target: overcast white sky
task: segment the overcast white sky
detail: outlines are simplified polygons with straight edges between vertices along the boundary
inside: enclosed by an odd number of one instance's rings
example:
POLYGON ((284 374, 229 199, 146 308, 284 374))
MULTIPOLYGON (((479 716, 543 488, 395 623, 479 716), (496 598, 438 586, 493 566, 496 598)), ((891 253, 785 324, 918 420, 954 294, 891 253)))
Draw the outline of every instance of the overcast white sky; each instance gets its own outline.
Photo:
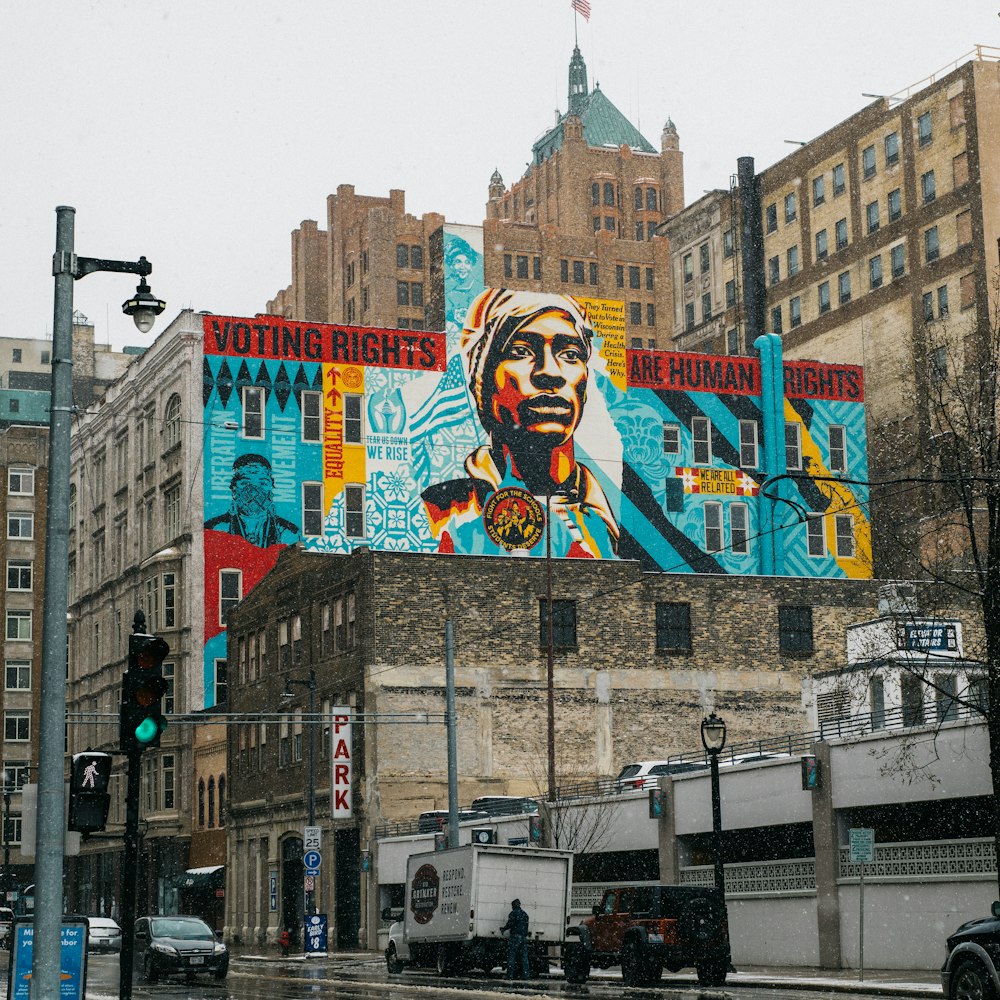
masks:
MULTIPOLYGON (((167 320, 183 307, 250 316, 290 280, 290 231, 308 217, 325 224, 325 195, 350 182, 360 193, 385 195, 390 187, 403 187, 410 212, 440 211, 452 222, 481 223, 489 176, 497 166, 508 184, 523 172, 533 142, 566 106, 567 66, 574 42, 570 0, 131 0, 33 0, 3 4, 0 115, 4 130, 0 192, 0 290, 4 336, 48 337, 52 322, 51 261, 57 204, 76 207, 76 251, 82 255, 134 260, 144 253, 154 266, 151 289, 168 303, 167 320)), ((590 75, 656 146, 667 115, 676 123, 685 157, 685 193, 688 204, 708 189, 727 186, 739 155, 752 155, 762 169, 794 150, 782 140, 810 140, 870 102, 861 93, 892 94, 952 64, 977 44, 1000 45, 1000 4, 974 0, 841 0, 827 4, 787 0, 592 0, 592 20, 580 23, 580 43, 590 75)), ((143 340, 119 307, 136 285, 128 275, 94 274, 75 283, 76 305, 96 324, 98 340, 119 346, 143 340)))

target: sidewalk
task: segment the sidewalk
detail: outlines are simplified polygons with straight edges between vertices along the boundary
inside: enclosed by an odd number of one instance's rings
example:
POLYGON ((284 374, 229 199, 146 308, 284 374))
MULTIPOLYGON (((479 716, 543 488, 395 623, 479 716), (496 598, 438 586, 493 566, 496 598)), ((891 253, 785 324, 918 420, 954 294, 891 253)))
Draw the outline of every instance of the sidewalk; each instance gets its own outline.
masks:
MULTIPOLYGON (((854 994, 861 993, 885 996, 926 998, 942 996, 939 972, 935 970, 865 970, 863 982, 856 969, 825 969, 802 967, 773 967, 740 966, 728 977, 727 986, 757 986, 854 994)), ((293 952, 285 959, 277 948, 262 949, 251 946, 236 946, 230 950, 235 961, 352 965, 373 965, 384 969, 384 958, 380 952, 363 951, 351 952, 331 952, 324 956, 312 956, 308 959, 300 952, 293 952)), ((694 972, 683 972, 676 974, 664 974, 664 983, 697 983, 694 972)), ((615 968, 608 970, 594 970, 591 977, 596 980, 620 979, 620 969, 615 968)), ((562 972, 553 966, 551 978, 560 980, 562 972)))

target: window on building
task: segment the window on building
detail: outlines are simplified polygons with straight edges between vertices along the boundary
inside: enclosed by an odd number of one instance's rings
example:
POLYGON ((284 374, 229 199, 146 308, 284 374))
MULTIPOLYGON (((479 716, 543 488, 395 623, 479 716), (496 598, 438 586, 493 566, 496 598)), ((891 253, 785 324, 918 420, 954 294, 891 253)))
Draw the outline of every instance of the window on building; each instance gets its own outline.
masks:
POLYGON ((597 182, 593 182, 591 188, 592 206, 600 206, 600 184, 597 182))
POLYGON ((645 237, 645 229, 642 221, 640 220, 635 223, 635 237, 636 241, 643 241, 645 237))
POLYGON ((938 318, 942 318, 949 314, 948 291, 947 285, 938 287, 937 292, 938 318))
POLYGON ((569 262, 565 259, 560 260, 560 280, 564 283, 568 282, 569 278, 569 262))
POLYGON ((366 534, 365 515, 364 486, 359 484, 346 484, 344 488, 345 516, 345 530, 348 538, 364 538, 366 534))
POLYGON ((31 737, 31 718, 30 711, 24 710, 5 710, 4 715, 4 739, 8 742, 29 742, 31 737))
POLYGON ((938 259, 940 253, 938 227, 934 226, 925 231, 924 236, 925 261, 930 262, 938 259))
POLYGON ((957 188, 967 183, 969 179, 968 156, 964 151, 953 158, 953 186, 957 188))
POLYGON ((645 270, 645 288, 650 291, 654 290, 654 272, 653 268, 646 267, 645 270))
POLYGON ((820 315, 831 309, 829 282, 822 282, 818 287, 818 308, 820 315))
POLYGON ((734 555, 750 554, 749 510, 748 504, 741 502, 729 503, 730 529, 730 550, 734 555))
POLYGON ((687 253, 682 257, 683 277, 685 283, 692 281, 694 273, 693 268, 693 254, 687 253))
POLYGON ((854 528, 854 517, 850 514, 836 514, 834 520, 837 558, 855 558, 856 552, 856 546, 854 528))
POLYGON ((5 690, 31 690, 31 660, 24 660, 6 659, 5 664, 5 690))
POLYGON ((712 318, 712 302, 710 293, 704 293, 701 298, 702 314, 702 321, 707 322, 712 318))
POLYGON ((654 211, 658 210, 658 196, 656 188, 650 187, 646 187, 646 193, 645 206, 647 210, 654 211))
POLYGON ((227 661, 217 657, 214 661, 214 704, 219 705, 224 704, 227 700, 228 695, 227 674, 227 661))
POLYGON ((619 288, 624 288, 624 265, 619 264, 615 266, 615 286, 619 288))
POLYGON ((517 255, 516 260, 516 276, 520 279, 528 279, 528 259, 527 255, 517 255))
POLYGON ((850 272, 846 271, 839 274, 838 279, 839 304, 843 305, 851 301, 851 281, 850 272))
POLYGON ((755 420, 739 420, 739 459, 740 467, 744 469, 756 469, 758 465, 758 428, 755 420))
POLYGON ((665 454, 679 454, 680 450, 680 425, 675 423, 664 423, 662 428, 663 432, 663 450, 665 454))
MULTIPOLYGON (((577 647, 576 618, 576 601, 561 599, 552 601, 552 644, 554 648, 573 648, 577 647)), ((549 644, 549 602, 545 599, 539 599, 539 646, 547 649, 549 644)))
POLYGON ((818 231, 815 238, 816 248, 816 257, 817 261, 826 259, 828 252, 828 240, 827 231, 824 229, 818 231))
POLYGON ((685 315, 685 329, 689 331, 693 329, 696 325, 695 318, 695 307, 693 302, 689 302, 684 305, 685 315))
POLYGON ((707 273, 710 269, 710 251, 708 243, 702 244, 699 249, 700 259, 700 270, 701 274, 707 273))
POLYGON ((244 386, 242 391, 243 403, 243 437, 250 439, 263 439, 265 427, 264 418, 264 391, 262 387, 254 386, 244 386))
POLYGON ((655 607, 656 647, 658 651, 690 651, 692 647, 690 604, 678 602, 657 602, 655 607))
POLYGON ((727 351, 728 354, 733 355, 737 354, 739 350, 739 338, 738 329, 734 328, 727 331, 726 335, 727 351))
POLYGON ((163 497, 164 523, 164 537, 169 540, 178 536, 181 532, 181 485, 176 483, 164 490, 163 497))
POLYGON ((799 296, 794 296, 789 301, 789 312, 790 328, 793 329, 801 325, 801 301, 799 296))
POLYGON ((877 675, 871 678, 868 689, 871 715, 872 730, 880 730, 885 728, 885 702, 884 681, 881 676, 877 675))
POLYGON ((976 294, 975 289, 975 275, 971 273, 962 276, 960 280, 960 308, 963 310, 974 306, 976 294))
POLYGON ((363 412, 363 395, 348 393, 343 395, 343 432, 344 442, 348 444, 362 444, 364 435, 363 412))
POLYGON ((319 443, 322 439, 322 393, 313 391, 302 391, 300 395, 301 427, 301 438, 303 442, 319 443))
POLYGON ((784 211, 786 224, 790 223, 796 220, 797 214, 796 196, 794 192, 785 195, 784 200, 784 211))
POLYGON ((842 195, 846 190, 845 167, 842 163, 834 166, 832 171, 833 185, 833 190, 834 196, 842 195))
POLYGON ((884 142, 885 160, 886 166, 890 166, 896 164, 899 159, 899 150, 898 133, 893 132, 885 136, 884 142))
POLYGON ((948 377, 948 367, 947 350, 945 346, 938 346, 931 351, 930 356, 932 381, 936 384, 940 384, 948 377))
POLYGON ((903 243, 891 248, 890 252, 892 276, 895 279, 905 275, 905 251, 903 243))
POLYGON ((646 303, 646 321, 648 326, 655 326, 655 305, 652 303, 646 303))
POLYGON ((19 413, 20 404, 20 400, 12 397, 8 399, 10 413, 19 413))
POLYGON ((643 190, 641 186, 636 186, 634 190, 634 207, 637 211, 643 209, 643 190))
POLYGON ((721 552, 724 547, 722 512, 722 504, 714 501, 706 501, 703 505, 704 528, 705 538, 705 550, 710 553, 721 552))
POLYGON ((876 200, 867 205, 866 214, 867 212, 867 230, 869 234, 878 231, 880 225, 879 218, 879 202, 876 200))
POLYGON ((924 724, 924 710, 923 683, 921 679, 910 674, 904 674, 900 677, 902 720, 904 726, 918 726, 924 724))
POLYGON ((953 674, 936 674, 934 678, 935 688, 936 713, 938 721, 949 721, 957 719, 959 714, 959 704, 957 698, 957 677, 953 674))
POLYGON ((642 304, 638 302, 630 302, 630 323, 633 325, 642 325, 642 304))
POLYGON ((874 145, 870 145, 863 150, 862 155, 863 176, 866 179, 873 177, 876 172, 876 164, 875 149, 874 145))
POLYGON ((6 639, 14 641, 32 641, 32 611, 28 609, 12 609, 8 608, 6 612, 6 639))
POLYGON ((930 110, 919 115, 917 122, 918 141, 920 146, 924 146, 932 142, 933 136, 932 115, 930 110))
POLYGON ((532 272, 534 280, 541 280, 542 277, 541 256, 533 256, 532 261, 532 272))
POLYGON ((734 230, 730 228, 723 232, 723 250, 725 259, 731 258, 735 252, 735 237, 734 230))
POLYGON ((424 303, 423 294, 423 282, 412 282, 410 286, 410 305, 417 307, 422 307, 424 303))
POLYGON ((320 537, 323 533, 323 511, 322 506, 323 484, 319 482, 302 482, 302 532, 305 537, 320 537))
POLYGON ((923 203, 926 204, 932 202, 936 199, 936 188, 934 171, 930 170, 921 175, 921 194, 923 203))
POLYGON ((813 631, 812 608, 807 606, 780 606, 778 610, 779 622, 779 649, 785 652, 813 652, 813 631))
POLYGON ((771 308, 771 332, 779 335, 783 333, 782 322, 782 310, 780 305, 771 308))
POLYGON ((503 271, 505 279, 513 277, 513 259, 511 254, 503 254, 503 271))
POLYGON ((883 284, 882 257, 878 255, 870 259, 869 263, 870 281, 870 288, 874 289, 879 287, 883 284))
POLYGON ((693 453, 693 461, 695 465, 710 465, 712 460, 711 437, 711 424, 709 418, 700 416, 692 416, 691 421, 691 426, 693 453))
POLYGON ((201 829, 205 827, 206 819, 206 807, 205 796, 206 788, 204 778, 199 778, 198 785, 197 805, 198 825, 201 829))
POLYGON ((410 287, 408 282, 404 281, 397 281, 397 305, 409 306, 410 302, 410 287))
POLYGON ((825 175, 820 175, 812 179, 813 206, 822 205, 825 201, 825 175))
POLYGON ((888 197, 888 213, 889 221, 893 222, 899 219, 902 215, 901 204, 901 190, 898 188, 889 192, 888 197))
POLYGON ((776 255, 769 258, 768 263, 768 280, 770 285, 776 285, 780 280, 780 258, 776 255))
POLYGON ((242 597, 242 570, 224 569, 219 572, 219 625, 225 628, 228 614, 238 604, 242 597))
POLYGON ((957 238, 957 243, 959 247, 965 246, 971 243, 973 239, 972 228, 972 219, 970 210, 966 210, 958 214, 956 218, 957 238))
POLYGON ((726 308, 733 308, 736 304, 736 283, 734 279, 731 279, 726 282, 725 288, 726 304, 726 308))
POLYGON ((422 260, 422 245, 412 245, 410 248, 410 267, 413 269, 422 269, 423 265, 422 260))
POLYGON ((989 681, 985 676, 969 677, 968 694, 968 698, 972 705, 984 715, 988 714, 989 708, 989 681))
POLYGON ((798 471, 802 469, 801 426, 798 422, 785 422, 785 445, 786 467, 788 471, 798 471))
POLYGON ((583 261, 573 261, 573 282, 576 284, 585 284, 585 269, 583 261))
POLYGON ((603 205, 614 206, 616 202, 615 195, 615 187, 613 183, 609 182, 605 182, 603 185, 603 205))
POLYGON ((588 265, 588 270, 589 284, 595 287, 598 283, 598 264, 594 262, 590 262, 588 265))
POLYGON ((846 429, 844 425, 831 424, 828 428, 828 454, 829 468, 831 472, 842 473, 847 473, 847 458, 846 429))
POLYGON ((34 496, 34 469, 24 468, 10 468, 8 471, 8 494, 12 495, 29 496, 34 496))
POLYGON ((826 557, 826 551, 824 521, 822 515, 814 515, 806 517, 807 552, 810 557, 817 558, 826 557))
POLYGON ((836 247, 838 251, 847 247, 848 243, 848 237, 847 220, 845 218, 837 221, 835 228, 836 242, 836 247))
POLYGON ((635 350, 642 349, 643 345, 642 337, 632 337, 630 340, 630 345, 631 349, 635 350))
POLYGON ((398 244, 396 248, 396 266, 399 268, 407 268, 409 263, 409 256, 408 247, 404 244, 398 244))
POLYGON ((639 266, 629 266, 628 270, 629 282, 629 288, 638 289, 641 287, 641 272, 639 266))
POLYGON ((799 272, 799 249, 797 244, 787 249, 786 255, 787 271, 788 277, 792 277, 799 272))
POLYGON ((777 230, 777 208, 776 203, 772 203, 766 206, 765 215, 765 228, 767 233, 771 233, 777 230))
POLYGON ((7 591, 32 591, 33 563, 29 560, 7 560, 7 591))
MULTIPOLYGON (((7 539, 32 540, 34 536, 34 514, 29 512, 8 512, 7 521, 7 539)), ((70 522, 71 528, 74 524, 75 518, 71 517, 70 522)))

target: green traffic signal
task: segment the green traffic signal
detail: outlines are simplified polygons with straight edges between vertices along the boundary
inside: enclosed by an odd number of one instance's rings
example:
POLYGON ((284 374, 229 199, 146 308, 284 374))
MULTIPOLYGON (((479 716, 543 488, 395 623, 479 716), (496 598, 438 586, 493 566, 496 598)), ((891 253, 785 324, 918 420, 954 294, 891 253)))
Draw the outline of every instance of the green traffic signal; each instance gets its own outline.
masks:
POLYGON ((145 745, 151 743, 162 731, 154 718, 147 717, 135 728, 135 736, 138 742, 145 745))
POLYGON ((129 636, 128 670, 123 678, 120 724, 120 748, 124 753, 137 754, 148 748, 159 746, 159 739, 167 724, 162 711, 162 699, 169 686, 167 678, 163 676, 163 661, 169 652, 169 646, 162 638, 144 633, 134 633, 129 636))

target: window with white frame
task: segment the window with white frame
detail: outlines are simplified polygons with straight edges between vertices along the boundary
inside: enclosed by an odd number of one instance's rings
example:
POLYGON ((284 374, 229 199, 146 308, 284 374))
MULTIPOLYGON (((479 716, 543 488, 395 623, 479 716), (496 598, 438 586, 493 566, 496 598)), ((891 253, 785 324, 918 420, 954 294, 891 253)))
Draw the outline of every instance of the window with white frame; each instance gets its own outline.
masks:
POLYGON ((279 766, 287 766, 290 762, 291 757, 290 744, 290 720, 288 716, 282 716, 279 722, 279 766))
POLYGON ((262 387, 252 386, 244 386, 243 391, 243 418, 242 437, 249 439, 263 439, 265 431, 264 410, 264 391, 262 387))
POLYGON ((680 425, 675 423, 665 423, 663 425, 663 450, 665 454, 678 454, 680 451, 680 425))
POLYGON ((20 659, 6 659, 5 664, 5 690, 31 690, 31 661, 20 659))
POLYGON ((357 639, 356 600, 356 594, 352 591, 347 594, 346 601, 347 633, 346 639, 347 643, 347 648, 354 648, 357 639))
POLYGON ((957 678, 955 674, 936 674, 934 678, 937 719, 941 721, 950 721, 958 718, 959 710, 959 704, 957 698, 957 678))
POLYGON ((825 523, 822 515, 807 516, 806 523, 807 545, 807 552, 810 557, 821 558, 826 556, 825 529, 825 523))
POLYGON ((6 590, 11 591, 32 591, 33 563, 29 560, 7 560, 7 583, 6 590))
POLYGON ((148 626, 153 633, 161 629, 160 614, 160 599, 159 576, 153 576, 146 580, 144 585, 145 595, 145 613, 148 626))
POLYGON ((707 502, 703 505, 705 540, 705 547, 707 552, 720 552, 724 549, 723 529, 722 504, 717 502, 707 502))
POLYGON ((163 450, 167 451, 180 443, 181 435, 181 397, 175 393, 169 399, 165 409, 163 433, 163 450))
POLYGON ((171 811, 175 806, 175 782, 176 776, 174 754, 163 754, 161 758, 162 794, 162 809, 171 811))
POLYGON ((322 393, 314 391, 303 391, 300 396, 301 418, 301 438, 303 442, 322 442, 322 393))
POLYGON ((735 502, 729 505, 731 553, 736 554, 748 554, 750 549, 749 510, 747 503, 735 502))
POLYGON ((34 469, 30 468, 10 468, 8 471, 8 494, 13 495, 30 496, 34 496, 34 469))
POLYGON ((319 482, 303 482, 302 487, 302 535, 309 537, 320 537, 323 533, 323 512, 322 508, 323 484, 319 482))
POLYGON ((296 664, 301 663, 302 659, 302 619, 300 614, 296 614, 292 616, 290 624, 291 628, 292 656, 292 661, 296 664))
POLYGON ((215 658, 214 663, 214 704, 219 705, 227 703, 228 694, 227 660, 224 658, 215 658))
POLYGON ((710 465, 712 460, 711 447, 711 423, 707 417, 693 416, 691 420, 691 426, 693 450, 693 461, 695 465, 710 465))
POLYGON ((242 597, 242 570, 224 569, 219 572, 219 624, 225 628, 228 613, 238 604, 242 597))
POLYGON ((7 640, 24 641, 30 641, 32 637, 32 611, 28 609, 6 609, 6 636, 7 640))
POLYGON ((23 822, 22 817, 16 816, 10 816, 3 821, 3 835, 5 843, 12 845, 20 845, 22 841, 22 836, 23 822))
POLYGON ((758 464, 758 434, 756 420, 739 420, 739 427, 740 467, 746 469, 756 469, 758 464))
POLYGON ((847 472, 846 430, 844 426, 831 424, 828 428, 829 456, 829 468, 831 472, 843 473, 847 472))
POLYGON ((345 517, 345 530, 347 538, 364 538, 366 534, 365 517, 365 493, 364 486, 357 484, 345 484, 344 489, 345 517))
POLYGON ((4 710, 4 739, 8 742, 29 742, 31 737, 31 715, 29 710, 4 710))
POLYGON ((785 444, 786 466, 788 471, 802 470, 801 425, 796 422, 785 422, 785 444))
POLYGON ((854 530, 854 517, 850 514, 837 514, 834 519, 835 525, 835 531, 836 549, 838 558, 854 558, 856 554, 856 546, 854 530))
POLYGON ((344 442, 351 444, 363 444, 363 396, 359 394, 345 394, 343 398, 344 404, 343 420, 344 424, 344 442))
POLYGON ((173 572, 161 574, 162 592, 163 628, 176 628, 176 577, 173 572))
POLYGON ((176 697, 175 684, 175 665, 173 661, 167 661, 162 664, 162 675, 166 683, 166 687, 164 693, 162 701, 162 706, 164 714, 172 714, 175 710, 175 701, 176 697))
POLYGON ((293 760, 297 762, 303 760, 303 713, 301 709, 297 709, 294 716, 293 729, 292 754, 293 760))
POLYGON ((278 624, 279 669, 286 669, 290 666, 291 658, 289 640, 289 623, 287 619, 282 619, 278 624))
POLYGON ((164 507, 164 522, 165 540, 171 540, 181 533, 181 485, 177 483, 164 491, 163 497, 164 507))
POLYGON ((34 514, 30 512, 8 512, 7 519, 7 539, 32 540, 34 536, 34 514))

